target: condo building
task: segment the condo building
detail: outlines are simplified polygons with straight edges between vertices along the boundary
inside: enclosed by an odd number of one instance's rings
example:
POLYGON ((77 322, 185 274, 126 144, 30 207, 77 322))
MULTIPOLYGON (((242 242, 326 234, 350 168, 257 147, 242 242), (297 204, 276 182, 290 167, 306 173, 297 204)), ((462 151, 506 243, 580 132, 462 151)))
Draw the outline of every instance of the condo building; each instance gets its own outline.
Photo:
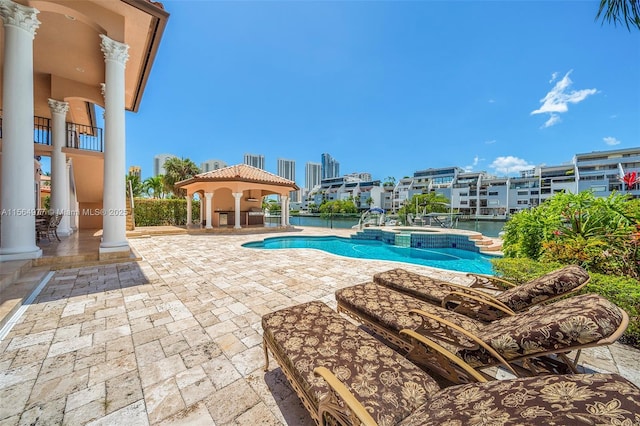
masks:
MULTIPOLYGON (((296 175, 295 168, 295 160, 290 160, 278 158, 277 161, 277 175, 284 178, 289 180, 295 182, 296 175)), ((300 197, 299 196, 299 191, 290 191, 290 202, 298 202, 300 197)))
POLYGON ((166 171, 164 167, 165 162, 169 159, 173 158, 177 158, 178 157, 172 154, 159 154, 154 157, 154 176, 157 176, 166 174, 166 171))
POLYGON ((211 159, 204 162, 202 162, 200 168, 202 173, 205 173, 211 171, 220 169, 228 166, 227 163, 221 160, 213 159, 211 159))
POLYGON ((243 163, 260 169, 265 170, 265 159, 264 155, 260 155, 250 154, 246 153, 248 154, 244 154, 244 158, 243 163))
POLYGON ((305 189, 308 191, 312 190, 316 186, 320 185, 321 181, 322 174, 321 173, 322 169, 322 165, 319 163, 307 162, 305 168, 305 189))
POLYGON ((339 162, 334 159, 331 155, 327 153, 323 153, 321 157, 321 162, 322 168, 321 173, 322 173, 321 177, 324 181, 324 179, 328 179, 335 178, 340 176, 339 166, 339 162))

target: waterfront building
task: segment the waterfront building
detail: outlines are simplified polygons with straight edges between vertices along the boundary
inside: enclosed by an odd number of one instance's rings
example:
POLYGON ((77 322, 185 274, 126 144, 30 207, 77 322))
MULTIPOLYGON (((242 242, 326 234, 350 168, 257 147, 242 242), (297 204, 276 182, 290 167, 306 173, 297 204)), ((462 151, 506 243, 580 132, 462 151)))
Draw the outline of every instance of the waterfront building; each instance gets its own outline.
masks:
POLYGON ((220 169, 228 166, 227 163, 221 160, 213 159, 211 159, 204 162, 202 162, 200 168, 202 173, 205 173, 211 171, 220 169))
POLYGON ((139 166, 130 166, 129 169, 129 175, 132 176, 137 176, 140 180, 141 178, 141 167, 139 166))
POLYGON ((322 168, 321 173, 322 173, 321 177, 324 181, 324 179, 328 179, 335 178, 340 176, 339 166, 339 162, 334 159, 331 155, 327 153, 323 153, 321 157, 321 162, 322 168))
POLYGON ((243 164, 246 164, 260 169, 265 170, 265 159, 264 155, 258 155, 245 153, 244 156, 243 164))
POLYGON ((178 157, 172 154, 159 154, 155 156, 154 157, 154 176, 157 176, 166 174, 166 171, 164 167, 165 162, 169 159, 173 158, 177 158, 178 157))
POLYGON ((316 186, 320 185, 322 177, 322 165, 319 163, 307 162, 305 166, 305 184, 304 188, 309 192, 316 186))
MULTIPOLYGON (((295 182, 296 175, 295 166, 295 160, 290 160, 278 158, 277 161, 277 175, 284 178, 289 180, 295 182)), ((292 191, 289 196, 290 201, 295 203, 299 202, 299 191, 292 191)))
POLYGON ((598 196, 607 197, 612 191, 619 191, 628 193, 635 197, 640 197, 640 184, 636 183, 630 187, 622 181, 624 176, 634 172, 640 176, 640 147, 634 148, 603 151, 597 151, 589 153, 576 154, 573 160, 575 167, 575 173, 578 179, 578 191, 591 190, 598 196))

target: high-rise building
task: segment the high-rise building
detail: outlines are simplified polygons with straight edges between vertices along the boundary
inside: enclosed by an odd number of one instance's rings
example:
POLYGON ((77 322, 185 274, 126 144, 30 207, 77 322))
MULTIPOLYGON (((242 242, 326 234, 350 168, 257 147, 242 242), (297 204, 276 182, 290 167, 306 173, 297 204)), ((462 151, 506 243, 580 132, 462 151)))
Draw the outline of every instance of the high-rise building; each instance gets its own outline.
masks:
POLYGON ((329 179, 341 176, 340 175, 339 168, 339 163, 327 153, 323 153, 321 159, 322 157, 322 179, 329 179))
POLYGON ((315 186, 320 185, 322 176, 322 165, 319 163, 307 162, 305 168, 305 188, 308 190, 312 190, 315 186))
POLYGON ((132 176, 137 176, 140 180, 141 176, 141 167, 139 166, 130 166, 129 169, 129 175, 132 176))
POLYGON ((225 162, 221 160, 212 159, 204 162, 200 165, 201 172, 205 173, 214 170, 220 169, 228 166, 225 162))
POLYGON ((265 164, 265 160, 264 155, 244 154, 244 159, 243 163, 251 166, 259 168, 263 170, 265 169, 264 164, 265 164))
MULTIPOLYGON (((296 175, 295 170, 295 160, 280 159, 280 157, 277 161, 277 175, 284 178, 295 182, 296 175)), ((290 191, 290 201, 295 202, 299 201, 299 191, 290 191)))
POLYGON ((154 176, 163 175, 167 172, 166 171, 164 167, 165 162, 169 159, 172 158, 177 158, 177 156, 170 154, 159 154, 154 157, 154 176))

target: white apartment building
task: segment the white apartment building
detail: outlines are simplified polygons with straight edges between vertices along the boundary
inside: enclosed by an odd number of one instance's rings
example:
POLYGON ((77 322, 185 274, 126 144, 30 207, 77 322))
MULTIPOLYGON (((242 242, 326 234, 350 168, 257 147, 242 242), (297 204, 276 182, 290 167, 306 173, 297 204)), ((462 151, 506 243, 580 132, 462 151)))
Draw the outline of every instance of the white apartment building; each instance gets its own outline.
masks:
POLYGON ((176 158, 178 157, 172 154, 159 154, 154 157, 154 176, 163 175, 167 172, 166 171, 164 167, 165 162, 169 159, 172 158, 176 158))
POLYGON ((211 171, 219 169, 226 167, 228 167, 227 163, 221 160, 213 159, 211 159, 204 162, 202 162, 200 166, 201 172, 205 173, 211 171))
POLYGON ((264 155, 246 154, 244 154, 244 158, 243 163, 260 169, 265 170, 265 159, 264 155))
MULTIPOLYGON (((283 159, 279 158, 277 161, 277 175, 284 178, 295 182, 296 177, 295 164, 294 160, 283 159)), ((299 202, 300 195, 299 191, 291 191, 289 197, 290 195, 290 201, 295 203, 299 202)))
POLYGON ((308 191, 312 190, 316 186, 320 185, 321 181, 321 177, 322 165, 319 163, 307 162, 305 166, 305 184, 304 188, 308 191))

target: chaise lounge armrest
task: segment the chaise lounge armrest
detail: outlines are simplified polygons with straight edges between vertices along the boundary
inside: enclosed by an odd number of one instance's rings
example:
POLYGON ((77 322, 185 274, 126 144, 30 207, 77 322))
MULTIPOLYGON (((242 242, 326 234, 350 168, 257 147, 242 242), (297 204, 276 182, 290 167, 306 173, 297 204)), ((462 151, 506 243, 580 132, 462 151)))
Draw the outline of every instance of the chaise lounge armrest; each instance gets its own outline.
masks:
POLYGON ((478 320, 486 322, 491 322, 503 317, 515 315, 515 312, 498 300, 488 295, 474 295, 468 292, 456 292, 449 293, 441 302, 442 307, 478 320))
POLYGON ((471 273, 467 273, 466 276, 474 279, 473 283, 469 286, 472 288, 483 288, 489 290, 495 291, 502 292, 508 289, 516 287, 517 285, 511 282, 501 278, 495 276, 482 274, 471 273))

